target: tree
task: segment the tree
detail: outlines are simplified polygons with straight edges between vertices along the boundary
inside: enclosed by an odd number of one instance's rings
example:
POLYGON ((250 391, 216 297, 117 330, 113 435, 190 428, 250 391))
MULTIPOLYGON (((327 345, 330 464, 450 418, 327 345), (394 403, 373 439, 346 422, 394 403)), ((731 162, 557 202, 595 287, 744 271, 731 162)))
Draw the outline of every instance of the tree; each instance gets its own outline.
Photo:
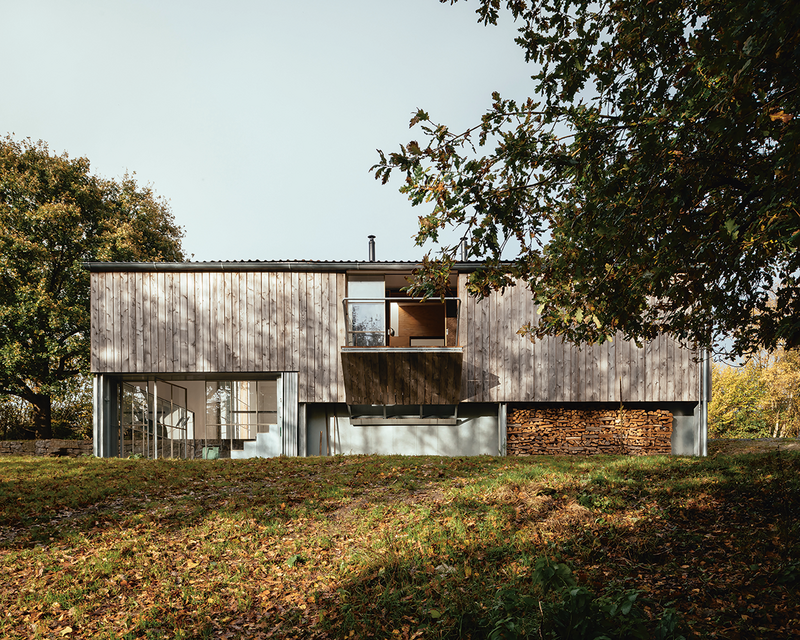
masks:
MULTIPOLYGON (((92 437, 92 385, 89 377, 80 374, 61 382, 51 397, 51 438, 84 439, 92 437)), ((8 395, 0 395, 0 440, 29 439, 37 434, 33 419, 33 406, 18 396, 8 395)))
MULTIPOLYGON (((442 228, 454 227, 464 236, 470 258, 485 259, 487 267, 471 276, 470 292, 479 297, 522 280, 539 305, 539 321, 523 329, 533 338, 553 334, 574 342, 603 342, 618 332, 640 343, 662 332, 708 349, 729 335, 733 354, 800 345, 800 213, 797 200, 800 180, 800 84, 800 4, 792 0, 655 0, 635 2, 580 0, 506 0, 507 13, 520 24, 517 42, 537 71, 532 77, 536 96, 520 102, 493 94, 491 107, 474 127, 455 133, 419 109, 410 124, 421 127, 425 142, 411 141, 392 154, 380 151, 374 175, 385 183, 395 170, 405 174, 404 191, 414 205, 429 204, 430 212, 421 216, 417 242, 437 241, 442 228), (503 262, 503 249, 515 251, 514 259, 503 262)), ((477 13, 485 24, 498 23, 501 0, 480 0, 477 13)), ((444 246, 440 255, 445 263, 456 256, 457 246, 444 246)))
POLYGON ((756 360, 750 359, 741 367, 728 366, 712 362, 712 382, 713 394, 708 410, 709 433, 712 437, 723 438, 752 438, 767 437, 769 428, 765 407, 767 392, 762 375, 761 365, 756 360))
POLYGON ((146 187, 141 189, 128 174, 118 182, 91 175, 88 159, 53 155, 44 142, 18 141, 9 136, 0 140, 0 393, 17 396, 32 405, 34 427, 39 437, 51 437, 51 397, 65 390, 65 383, 80 373, 88 373, 89 362, 90 298, 89 276, 83 262, 93 260, 154 261, 183 259, 181 244, 182 230, 176 226, 167 204, 146 187))
POLYGON ((774 437, 796 437, 800 432, 800 350, 787 351, 779 348, 775 353, 761 358, 764 362, 761 375, 765 389, 765 412, 769 421, 769 436, 774 437))
POLYGON ((712 364, 712 400, 709 406, 709 432, 715 437, 753 438, 758 437, 796 437, 800 432, 800 350, 787 351, 780 348, 772 353, 762 351, 745 360, 741 366, 727 366, 716 363, 712 364))

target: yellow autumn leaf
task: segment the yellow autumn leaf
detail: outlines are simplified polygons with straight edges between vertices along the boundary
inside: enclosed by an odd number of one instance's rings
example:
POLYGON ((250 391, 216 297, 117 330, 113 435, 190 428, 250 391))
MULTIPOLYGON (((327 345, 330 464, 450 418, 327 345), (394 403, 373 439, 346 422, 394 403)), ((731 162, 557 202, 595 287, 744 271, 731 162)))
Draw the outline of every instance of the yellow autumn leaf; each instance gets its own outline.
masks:
POLYGON ((779 120, 785 124, 789 122, 793 118, 793 114, 787 114, 782 110, 780 110, 770 114, 770 119, 773 121, 779 120))

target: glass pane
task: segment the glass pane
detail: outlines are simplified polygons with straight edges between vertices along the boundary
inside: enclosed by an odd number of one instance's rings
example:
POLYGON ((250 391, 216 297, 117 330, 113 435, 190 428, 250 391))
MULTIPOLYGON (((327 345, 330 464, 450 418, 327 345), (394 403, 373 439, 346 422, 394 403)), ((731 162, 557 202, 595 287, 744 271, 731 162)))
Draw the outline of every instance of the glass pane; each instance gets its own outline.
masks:
POLYGON ((354 333, 352 336, 352 346, 374 347, 385 346, 384 341, 384 335, 382 331, 381 333, 354 333))
POLYGON ((383 303, 378 304, 372 303, 357 303, 351 305, 351 319, 353 331, 367 331, 382 332, 384 328, 384 307, 383 303))
POLYGON ((258 381, 258 399, 257 432, 269 432, 271 426, 277 426, 277 380, 268 380, 266 381, 258 381))
POLYGON ((211 429, 217 429, 220 438, 255 439, 257 433, 269 431, 269 425, 277 425, 277 380, 247 381, 232 381, 206 382, 206 425, 211 429))

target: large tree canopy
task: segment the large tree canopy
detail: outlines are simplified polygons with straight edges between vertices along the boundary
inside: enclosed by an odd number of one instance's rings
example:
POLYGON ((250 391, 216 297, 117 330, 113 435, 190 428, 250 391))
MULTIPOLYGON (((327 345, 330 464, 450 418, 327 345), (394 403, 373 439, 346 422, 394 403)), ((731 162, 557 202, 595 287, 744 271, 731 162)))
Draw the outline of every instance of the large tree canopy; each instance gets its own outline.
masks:
MULTIPOLYGON (((503 12, 500 0, 480 0, 479 16, 487 25, 510 15, 520 26, 517 40, 534 69, 532 98, 517 102, 494 94, 492 107, 467 131, 453 132, 420 109, 410 121, 424 132, 425 142, 412 141, 390 154, 381 153, 375 176, 386 183, 394 169, 406 174, 403 188, 414 205, 428 203, 432 210, 421 218, 417 242, 436 241, 442 228, 461 227, 471 258, 487 259, 487 268, 472 277, 471 292, 479 296, 523 279, 539 304, 540 322, 525 329, 531 336, 558 335, 575 342, 604 341, 617 332, 641 342, 663 331, 699 346, 710 347, 722 336, 732 337, 734 354, 800 344, 800 213, 797 206, 800 177, 800 4, 795 0, 651 0, 647 1, 545 0, 507 0, 503 12), (514 248, 513 260, 501 262, 506 247, 514 248)), ((455 257, 456 247, 444 247, 442 261, 455 257)))
POLYGON ((50 398, 63 382, 79 372, 89 371, 89 275, 82 263, 93 260, 182 260, 181 229, 176 226, 166 203, 154 196, 150 188, 140 188, 129 175, 118 181, 101 179, 91 174, 88 159, 51 155, 45 142, 20 141, 8 137, 0 139, 0 393, 15 395, 33 404, 36 429, 40 437, 49 437, 51 431, 50 398))

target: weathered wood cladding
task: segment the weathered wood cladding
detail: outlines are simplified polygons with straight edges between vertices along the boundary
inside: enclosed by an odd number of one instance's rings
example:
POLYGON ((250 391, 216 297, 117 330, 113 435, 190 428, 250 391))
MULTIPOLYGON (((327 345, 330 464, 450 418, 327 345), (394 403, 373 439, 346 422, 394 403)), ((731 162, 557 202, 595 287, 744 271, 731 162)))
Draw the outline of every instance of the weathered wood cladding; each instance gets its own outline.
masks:
POLYGON ((97 373, 231 373, 296 371, 299 375, 299 398, 301 402, 343 402, 345 396, 340 366, 339 346, 344 340, 343 316, 340 301, 345 295, 345 275, 340 273, 139 271, 135 272, 93 272, 91 277, 92 295, 92 370, 97 373))
POLYGON ((464 348, 461 401, 482 402, 695 402, 699 400, 698 365, 695 361, 696 352, 681 346, 674 340, 663 335, 639 348, 618 336, 611 343, 578 347, 564 343, 559 338, 546 338, 535 343, 515 333, 525 322, 537 320, 536 306, 524 286, 508 287, 502 295, 496 292, 480 302, 465 294, 466 274, 459 277, 459 295, 462 299, 459 342, 464 348))
MULTIPOLYGON (((346 295, 346 273, 244 270, 216 271, 168 270, 94 271, 91 278, 92 370, 97 373, 194 373, 297 372, 300 402, 346 402, 340 347, 345 344, 345 328, 341 301, 346 295)), ((515 333, 527 321, 536 319, 536 307, 524 287, 513 287, 479 302, 465 294, 465 274, 458 276, 461 305, 458 345, 463 348, 460 397, 462 402, 694 402, 698 400, 698 366, 694 361, 695 353, 662 336, 641 348, 619 339, 607 344, 579 348, 551 338, 533 343, 515 333)), ((386 376, 412 375, 410 367, 386 372, 386 376)))

